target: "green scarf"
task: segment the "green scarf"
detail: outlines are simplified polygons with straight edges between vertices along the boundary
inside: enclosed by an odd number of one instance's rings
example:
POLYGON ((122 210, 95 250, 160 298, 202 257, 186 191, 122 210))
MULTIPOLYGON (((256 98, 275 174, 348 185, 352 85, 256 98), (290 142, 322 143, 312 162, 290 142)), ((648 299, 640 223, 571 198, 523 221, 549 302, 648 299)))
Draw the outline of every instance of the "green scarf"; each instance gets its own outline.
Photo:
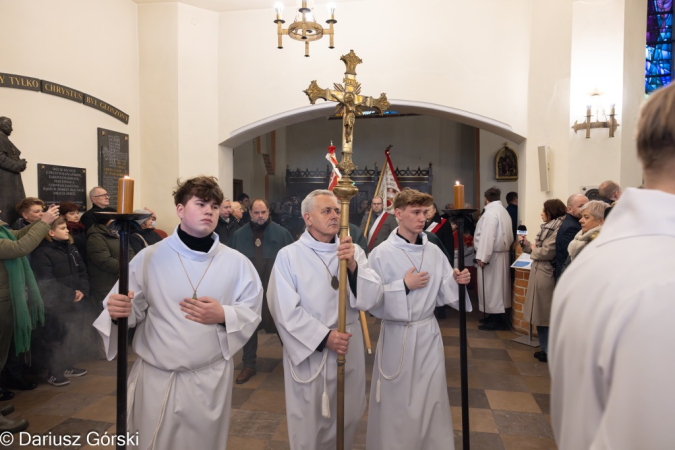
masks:
MULTIPOLYGON (((39 323, 44 326, 44 305, 33 273, 26 256, 3 260, 8 274, 14 321, 14 338, 16 355, 30 351, 31 331, 39 323)), ((0 238, 15 241, 17 240, 13 233, 4 226, 0 226, 0 238)))

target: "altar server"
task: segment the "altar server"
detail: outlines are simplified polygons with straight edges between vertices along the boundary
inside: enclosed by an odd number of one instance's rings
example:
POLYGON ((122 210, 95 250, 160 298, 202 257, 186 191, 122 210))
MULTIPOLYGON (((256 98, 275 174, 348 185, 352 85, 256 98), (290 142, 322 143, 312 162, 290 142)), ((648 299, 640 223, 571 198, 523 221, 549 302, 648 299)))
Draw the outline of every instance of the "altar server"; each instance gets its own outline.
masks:
MULTIPOLYGON (((434 316, 434 308, 447 305, 459 309, 459 284, 469 284, 470 276, 467 268, 462 272, 452 268, 445 254, 435 244, 430 244, 424 231, 425 213, 434 201, 429 194, 406 188, 399 192, 394 201, 395 215, 399 225, 386 241, 372 251, 369 257, 370 266, 381 278, 384 289, 384 300, 369 311, 382 320, 372 377, 368 415, 367 446, 368 450, 413 449, 454 449, 453 429, 447 390, 443 344, 439 326, 434 316)), ((471 304, 467 294, 466 301, 467 311, 471 311, 471 304)))
POLYGON ((344 446, 350 449, 365 407, 365 365, 363 341, 358 309, 365 310, 376 306, 382 298, 382 286, 379 278, 369 267, 364 251, 353 243, 349 235, 341 242, 338 238, 340 210, 337 199, 330 190, 312 191, 303 201, 301 209, 307 228, 299 240, 279 251, 271 276, 267 292, 268 304, 283 343, 283 360, 289 442, 292 450, 334 450, 336 443, 337 393, 337 354, 346 354, 345 377, 345 391, 344 446), (337 332, 338 308, 338 260, 348 260, 349 294, 346 318, 346 333, 337 332))
POLYGON ((129 326, 137 327, 132 347, 138 356, 129 376, 129 433, 138 433, 141 449, 226 448, 232 396, 233 368, 232 356, 246 343, 260 322, 262 287, 254 266, 244 255, 221 244, 214 232, 223 195, 214 177, 196 177, 180 185, 174 195, 177 214, 181 222, 172 235, 139 253, 129 265, 129 296, 120 295, 116 284, 104 302, 104 310, 94 324, 103 338, 108 359, 112 361, 117 351, 117 318, 128 317, 129 326))
POLYGON ((637 140, 638 156, 643 166, 644 189, 627 188, 617 202, 598 237, 586 246, 560 278, 554 294, 550 333, 551 407, 552 424, 558 448, 562 450, 595 449, 629 450, 636 449, 668 449, 674 447, 675 390, 673 386, 675 328, 672 323, 675 280, 675 85, 671 85, 652 94, 644 106, 638 123, 637 140))

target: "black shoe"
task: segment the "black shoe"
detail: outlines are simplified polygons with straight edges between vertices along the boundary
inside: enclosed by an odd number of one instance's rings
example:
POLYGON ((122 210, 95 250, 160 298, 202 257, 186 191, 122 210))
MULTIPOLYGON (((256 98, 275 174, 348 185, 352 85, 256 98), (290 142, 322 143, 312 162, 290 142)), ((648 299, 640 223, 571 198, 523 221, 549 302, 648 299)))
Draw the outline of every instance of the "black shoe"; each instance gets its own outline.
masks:
POLYGON ((8 401, 14 398, 15 396, 16 395, 12 392, 6 389, 0 389, 0 401, 8 401))
POLYGON ((37 383, 27 380, 21 377, 17 378, 8 378, 5 384, 8 388, 16 390, 32 390, 37 387, 37 383))
POLYGON ((5 416, 10 414, 14 412, 14 406, 10 404, 11 405, 7 405, 0 409, 0 414, 1 416, 5 416))
POLYGON ((541 355, 535 357, 541 362, 546 363, 547 363, 547 353, 545 352, 536 352, 539 353, 544 353, 541 355))
MULTIPOLYGON (((5 441, 4 434, 5 432, 13 433, 17 433, 24 430, 28 427, 28 422, 24 419, 10 419, 4 416, 0 416, 0 432, 2 432, 3 437, 3 441, 5 441)), ((10 443, 11 446, 11 440, 10 443)))
POLYGON ((87 370, 73 367, 69 367, 71 368, 65 370, 64 373, 64 377, 69 378, 79 377, 83 376, 87 374, 87 370))
POLYGON ((58 387, 66 386, 66 385, 70 384, 70 380, 66 378, 63 376, 56 376, 48 372, 48 376, 47 383, 53 386, 58 387))
POLYGON ((538 359, 543 356, 546 355, 546 352, 542 351, 537 351, 539 352, 535 352, 533 356, 538 359))
POLYGON ((479 319, 479 323, 484 324, 493 323, 498 316, 499 315, 492 314, 488 314, 486 318, 482 319, 484 318, 479 319))

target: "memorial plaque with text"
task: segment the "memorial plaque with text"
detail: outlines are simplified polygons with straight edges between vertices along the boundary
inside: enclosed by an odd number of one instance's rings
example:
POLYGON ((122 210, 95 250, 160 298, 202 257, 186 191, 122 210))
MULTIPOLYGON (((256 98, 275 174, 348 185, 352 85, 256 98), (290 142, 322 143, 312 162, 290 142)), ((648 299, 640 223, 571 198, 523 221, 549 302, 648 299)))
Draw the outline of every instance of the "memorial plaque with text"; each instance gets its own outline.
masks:
POLYGON ((98 128, 97 131, 98 137, 99 185, 105 189, 110 196, 110 206, 116 209, 117 203, 118 180, 126 175, 129 175, 129 135, 109 130, 98 128))
POLYGON ((68 201, 74 203, 79 207, 80 211, 86 210, 86 169, 82 168, 61 166, 46 164, 38 164, 38 197, 44 201, 47 205, 54 204, 58 204, 64 201, 68 201))

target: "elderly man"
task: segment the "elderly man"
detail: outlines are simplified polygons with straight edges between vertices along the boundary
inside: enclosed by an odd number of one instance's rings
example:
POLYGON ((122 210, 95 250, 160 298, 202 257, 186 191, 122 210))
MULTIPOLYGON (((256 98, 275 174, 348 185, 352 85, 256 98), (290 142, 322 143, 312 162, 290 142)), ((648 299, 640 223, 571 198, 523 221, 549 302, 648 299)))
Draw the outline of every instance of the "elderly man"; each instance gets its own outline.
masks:
POLYGON ((26 170, 27 165, 27 161, 21 158, 21 151, 8 139, 13 131, 12 122, 10 118, 6 117, 0 117, 0 214, 8 224, 13 224, 18 218, 17 214, 15 210, 15 206, 19 200, 25 197, 25 193, 21 175, 22 172, 26 170))
POLYGON ((601 183, 598 189, 600 197, 600 199, 611 206, 615 202, 618 200, 622 193, 620 185, 613 181, 608 180, 601 183))
POLYGON ((257 332, 262 328, 267 333, 279 334, 277 330, 267 305, 266 292, 271 272, 279 250, 293 242, 291 234, 283 227, 271 221, 269 213, 269 207, 267 201, 263 199, 254 199, 250 207, 251 221, 238 230, 229 241, 228 246, 240 252, 252 262, 262 282, 263 290, 262 322, 243 348, 243 369, 235 380, 237 384, 246 383, 252 376, 256 375, 256 361, 258 342, 257 332))
POLYGON ((231 231, 232 235, 239 229, 245 225, 242 219, 244 214, 244 210, 242 204, 237 201, 231 203, 231 217, 234 221, 231 231))
POLYGON ((106 190, 99 186, 90 189, 89 196, 93 206, 81 216, 80 221, 85 227, 86 230, 97 224, 95 213, 104 210, 104 208, 109 208, 110 202, 110 197, 106 190))
POLYGON ((283 344, 283 358, 286 406, 290 449, 333 450, 336 444, 337 354, 347 354, 345 369, 345 387, 344 448, 351 449, 354 437, 365 407, 365 362, 361 328, 358 311, 373 308, 381 302, 382 288, 379 276, 370 269, 364 252, 357 246, 353 245, 350 236, 341 241, 336 235, 339 229, 340 210, 337 199, 330 190, 318 190, 310 193, 302 202, 302 214, 307 228, 298 241, 280 250, 271 275, 267 294, 270 311, 275 320, 283 344), (349 286, 345 333, 337 332, 338 306, 338 260, 347 260, 349 286))
POLYGON ((238 222, 235 221, 232 215, 232 203, 229 199, 225 198, 219 208, 219 212, 218 223, 215 230, 216 233, 219 237, 220 242, 226 245, 235 232, 238 228, 238 222))
POLYGON ((643 167, 644 189, 627 188, 598 237, 587 245, 561 277, 554 294, 550 329, 551 421, 558 448, 562 450, 595 449, 672 449, 675 435, 672 419, 675 415, 675 392, 673 388, 675 328, 672 323, 675 261, 675 127, 672 108, 675 104, 675 84, 654 92, 642 107, 637 129, 637 153, 643 167))
POLYGON ((364 214, 360 228, 361 228, 367 237, 368 250, 369 252, 387 239, 391 233, 398 225, 395 216, 384 210, 384 203, 382 197, 375 196, 371 203, 372 214, 364 214))
POLYGON ((490 314, 485 323, 478 328, 482 330, 505 330, 509 329, 506 309, 511 308, 511 289, 509 271, 509 250, 514 239, 511 227, 511 219, 508 213, 500 201, 501 190, 495 187, 485 190, 485 209, 476 227, 474 243, 478 268, 478 281, 479 309, 490 314))
POLYGON ((561 274, 568 257, 568 245, 574 238, 581 229, 579 221, 581 215, 580 208, 590 201, 585 195, 579 194, 572 194, 567 201, 567 213, 558 231, 556 238, 556 250, 555 257, 554 278, 557 282, 561 274))

